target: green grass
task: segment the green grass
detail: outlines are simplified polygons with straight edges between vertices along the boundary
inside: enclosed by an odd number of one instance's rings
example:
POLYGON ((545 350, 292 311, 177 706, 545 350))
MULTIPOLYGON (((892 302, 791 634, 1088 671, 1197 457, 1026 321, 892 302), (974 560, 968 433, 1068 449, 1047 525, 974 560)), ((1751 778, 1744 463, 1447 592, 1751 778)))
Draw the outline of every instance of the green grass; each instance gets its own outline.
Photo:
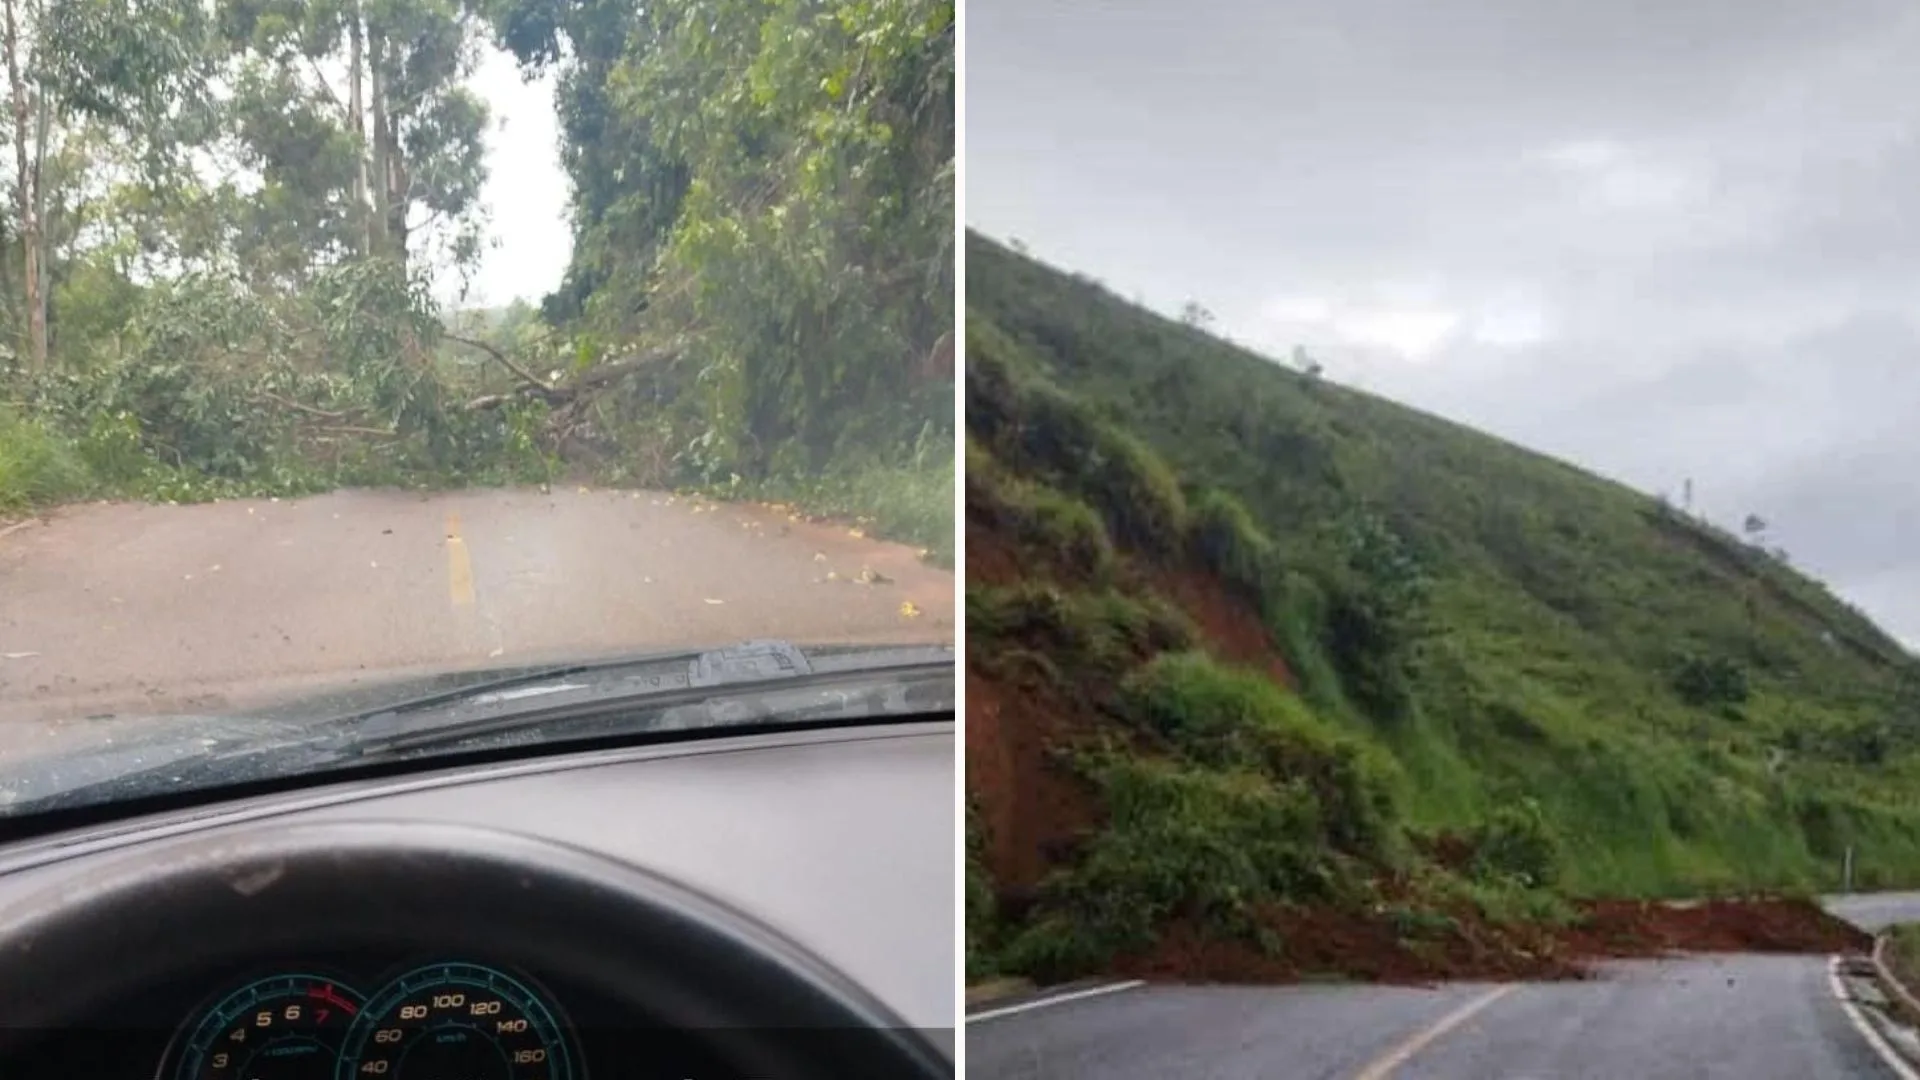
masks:
POLYGON ((700 490, 719 498, 748 498, 792 504, 808 513, 857 522, 876 538, 910 544, 925 549, 928 562, 949 569, 955 565, 954 470, 950 447, 944 457, 895 466, 877 465, 848 465, 814 478, 780 477, 754 484, 714 485, 700 490))
POLYGON ((1183 613, 1151 594, 1127 595, 1113 589, 1088 590, 1058 587, 1041 580, 1007 587, 968 586, 967 619, 970 642, 969 659, 983 670, 1005 678, 1037 673, 1061 690, 1074 691, 1088 680, 1110 689, 1139 663, 1160 653, 1190 648, 1199 634, 1183 613))
POLYGON ((13 413, 0 407, 0 513, 15 513, 85 496, 93 486, 93 479, 74 445, 39 423, 21 419, 13 413))
POLYGON ((1441 419, 1301 373, 1138 308, 1096 285, 969 236, 967 435, 1010 503, 1062 508, 1029 515, 1032 535, 1084 535, 1088 515, 1131 557, 1204 566, 1259 613, 1302 686, 1303 708, 1392 762, 1399 810, 1410 828, 1474 834, 1501 808, 1533 799, 1563 888, 1572 894, 1677 895, 1760 887, 1823 888, 1838 883, 1843 850, 1853 845, 1860 880, 1884 885, 1920 883, 1920 695, 1915 662, 1891 637, 1821 584, 1721 529, 1591 473, 1441 419))
POLYGON ((1049 880, 1038 916, 1009 943, 1005 963, 1012 969, 1048 980, 1092 970, 1114 955, 1151 945, 1160 924, 1182 914, 1227 933, 1253 935, 1255 907, 1284 897, 1328 896, 1336 879, 1329 849, 1319 840, 1325 819, 1310 790, 1302 783, 1276 783, 1270 775, 1254 769, 1215 769, 1109 751, 1084 753, 1078 763, 1100 792, 1110 818, 1079 860, 1049 880))

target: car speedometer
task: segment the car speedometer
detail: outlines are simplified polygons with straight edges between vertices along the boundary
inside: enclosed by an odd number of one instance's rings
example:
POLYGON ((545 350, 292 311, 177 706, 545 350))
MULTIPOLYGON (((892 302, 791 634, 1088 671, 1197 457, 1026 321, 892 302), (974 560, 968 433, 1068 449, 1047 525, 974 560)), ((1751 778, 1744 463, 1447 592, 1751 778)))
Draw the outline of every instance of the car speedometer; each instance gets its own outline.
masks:
POLYGON ((486 966, 463 963, 444 963, 419 967, 391 981, 370 999, 345 1037, 336 1080, 585 1080, 570 1031, 560 1022, 558 1009, 524 980, 486 966))
POLYGON ((159 1076, 173 1080, 333 1080, 342 1044, 362 1005, 360 994, 336 980, 313 974, 291 973, 257 979, 224 995, 184 1028, 169 1056, 178 1055, 173 1067, 163 1066, 159 1076))

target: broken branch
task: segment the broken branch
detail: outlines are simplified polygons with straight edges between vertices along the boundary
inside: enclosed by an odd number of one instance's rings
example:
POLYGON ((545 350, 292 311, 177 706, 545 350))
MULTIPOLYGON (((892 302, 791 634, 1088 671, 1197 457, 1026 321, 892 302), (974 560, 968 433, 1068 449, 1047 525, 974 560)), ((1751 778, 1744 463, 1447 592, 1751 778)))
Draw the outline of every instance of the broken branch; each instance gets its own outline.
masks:
POLYGON ((442 335, 450 340, 479 349, 489 354, 509 370, 529 385, 543 394, 552 395, 555 389, 533 375, 519 364, 507 356, 503 351, 484 341, 469 338, 444 330, 442 335))
POLYGON ((350 415, 352 411, 330 411, 307 405, 268 391, 261 390, 256 393, 257 397, 295 410, 325 419, 335 420, 344 419, 350 415))

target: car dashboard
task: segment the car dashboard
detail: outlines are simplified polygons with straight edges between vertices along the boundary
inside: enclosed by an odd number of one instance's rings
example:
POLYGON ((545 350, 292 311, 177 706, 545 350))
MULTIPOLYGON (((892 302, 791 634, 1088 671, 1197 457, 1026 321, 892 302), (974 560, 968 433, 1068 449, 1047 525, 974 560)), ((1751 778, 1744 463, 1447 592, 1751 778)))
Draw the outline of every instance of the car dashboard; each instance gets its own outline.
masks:
POLYGON ((75 830, 0 848, 0 1076, 123 1077, 133 1080, 578 1080, 856 1075, 953 1076, 954 726, 950 715, 918 721, 706 738, 334 783, 75 830))

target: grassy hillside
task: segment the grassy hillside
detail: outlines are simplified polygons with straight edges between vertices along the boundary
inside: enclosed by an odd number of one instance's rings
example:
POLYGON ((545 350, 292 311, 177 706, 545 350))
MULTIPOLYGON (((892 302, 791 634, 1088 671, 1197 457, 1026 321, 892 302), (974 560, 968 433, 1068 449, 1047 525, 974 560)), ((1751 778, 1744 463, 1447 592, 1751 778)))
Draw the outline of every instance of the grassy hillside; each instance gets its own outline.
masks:
POLYGON ((1646 896, 1835 887, 1850 844, 1860 886, 1920 881, 1920 679, 1904 649, 1857 611, 1764 551, 1642 494, 1500 440, 1288 368, 1142 310, 1098 286, 968 237, 969 774, 975 800, 970 918, 992 925, 1001 963, 1032 967, 1036 948, 1112 956, 1167 937, 1153 926, 1205 925, 1258 942, 1277 923, 1248 911, 1400 898, 1413 910, 1469 908, 1499 917, 1554 912, 1553 896, 1646 896))

